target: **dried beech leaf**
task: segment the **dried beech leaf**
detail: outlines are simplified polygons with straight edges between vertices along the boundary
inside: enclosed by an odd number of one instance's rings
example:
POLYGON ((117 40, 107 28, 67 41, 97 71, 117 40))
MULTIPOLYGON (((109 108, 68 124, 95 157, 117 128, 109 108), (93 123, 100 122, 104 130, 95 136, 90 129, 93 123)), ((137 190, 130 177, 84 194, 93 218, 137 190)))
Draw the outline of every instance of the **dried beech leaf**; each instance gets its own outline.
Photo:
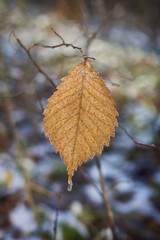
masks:
POLYGON ((115 117, 119 115, 114 107, 114 102, 111 96, 108 88, 106 88, 105 83, 90 63, 86 59, 85 61, 77 65, 71 70, 67 76, 62 79, 62 83, 57 87, 57 91, 49 98, 49 102, 44 112, 44 119, 45 135, 49 136, 50 143, 54 144, 55 150, 60 152, 60 157, 64 157, 64 162, 67 166, 68 176, 68 183, 71 184, 74 172, 82 163, 87 161, 88 157, 93 158, 96 153, 101 154, 104 145, 109 146, 110 136, 114 137, 114 127, 119 125, 115 117))

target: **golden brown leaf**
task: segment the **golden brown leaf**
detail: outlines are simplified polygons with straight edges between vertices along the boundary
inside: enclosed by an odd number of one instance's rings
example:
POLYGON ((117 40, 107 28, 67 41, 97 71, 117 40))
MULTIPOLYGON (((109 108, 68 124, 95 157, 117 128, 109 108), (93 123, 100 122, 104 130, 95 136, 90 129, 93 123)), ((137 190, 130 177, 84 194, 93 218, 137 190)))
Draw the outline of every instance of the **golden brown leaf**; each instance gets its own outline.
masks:
POLYGON ((71 70, 67 76, 62 79, 62 83, 57 88, 58 90, 49 98, 49 102, 44 112, 44 120, 45 134, 49 136, 51 144, 54 144, 55 150, 60 152, 60 157, 64 157, 64 162, 67 166, 68 176, 68 183, 71 183, 74 172, 82 163, 87 161, 88 157, 92 159, 97 151, 98 154, 102 153, 103 145, 109 146, 110 136, 114 137, 114 127, 119 125, 115 117, 119 115, 118 114, 114 107, 114 102, 111 96, 108 88, 106 88, 105 83, 90 63, 86 59, 85 61, 77 65, 71 70))

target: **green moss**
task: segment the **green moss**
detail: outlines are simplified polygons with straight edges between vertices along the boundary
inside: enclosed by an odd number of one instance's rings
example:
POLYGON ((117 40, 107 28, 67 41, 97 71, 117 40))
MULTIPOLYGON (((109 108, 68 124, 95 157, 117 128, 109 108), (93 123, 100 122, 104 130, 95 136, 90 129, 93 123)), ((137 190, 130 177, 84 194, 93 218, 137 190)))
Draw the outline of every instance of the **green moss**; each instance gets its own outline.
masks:
POLYGON ((87 238, 86 238, 79 233, 76 229, 66 224, 61 224, 61 227, 63 235, 63 240, 89 240, 88 236, 87 238))

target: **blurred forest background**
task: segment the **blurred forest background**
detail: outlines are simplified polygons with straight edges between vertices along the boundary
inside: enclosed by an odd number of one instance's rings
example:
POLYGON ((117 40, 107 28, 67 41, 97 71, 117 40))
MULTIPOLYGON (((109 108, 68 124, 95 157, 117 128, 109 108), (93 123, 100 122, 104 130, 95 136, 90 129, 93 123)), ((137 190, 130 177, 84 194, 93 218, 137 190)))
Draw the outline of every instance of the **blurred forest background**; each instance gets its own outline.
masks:
MULTIPOLYGON (((102 196, 99 173, 95 160, 90 160, 78 170, 73 178, 74 183, 72 192, 67 192, 67 179, 66 168, 62 160, 50 144, 48 138, 44 136, 43 119, 42 113, 47 103, 47 99, 52 95, 55 89, 45 76, 41 74, 11 33, 13 29, 24 46, 28 47, 35 43, 54 45, 62 42, 50 29, 51 25, 64 39, 67 43, 71 43, 83 49, 87 55, 96 59, 90 61, 106 82, 106 86, 111 90, 119 114, 118 121, 139 143, 160 145, 160 0, 59 0, 0 0, 0 239, 7 240, 17 239, 38 240, 42 239, 47 240, 53 239, 62 240, 112 240, 113 238, 102 196)), ((116 128, 116 135, 109 148, 105 148, 100 158, 101 166, 109 201, 114 214, 117 235, 120 240, 160 240, 160 151, 155 148, 136 145, 121 128, 116 128)), ((55 49, 51 49, 40 47, 34 47, 30 52, 39 65, 56 85, 60 84, 61 78, 67 74, 68 70, 83 60, 79 51, 66 46, 55 49)))

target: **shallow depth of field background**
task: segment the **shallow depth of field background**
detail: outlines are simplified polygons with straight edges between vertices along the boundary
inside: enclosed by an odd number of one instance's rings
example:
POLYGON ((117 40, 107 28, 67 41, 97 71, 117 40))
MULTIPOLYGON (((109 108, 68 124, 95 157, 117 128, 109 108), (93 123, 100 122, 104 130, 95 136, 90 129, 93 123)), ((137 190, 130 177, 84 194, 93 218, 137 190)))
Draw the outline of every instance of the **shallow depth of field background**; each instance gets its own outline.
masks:
MULTIPOLYGON (((160 0, 119 0, 115 1, 107 0, 65 0, 59 1, 43 0, 0 0, 0 239, 7 240, 17 239, 38 240, 42 239, 47 240, 54 239, 53 227, 56 218, 57 196, 61 196, 60 204, 58 213, 57 240, 112 240, 111 232, 108 223, 102 197, 96 189, 84 176, 79 169, 73 176, 73 192, 67 192, 67 177, 66 168, 62 160, 50 144, 48 138, 44 136, 43 119, 42 113, 48 99, 53 93, 53 88, 50 84, 35 68, 25 53, 20 47, 12 35, 8 41, 12 29, 26 47, 37 42, 53 45, 60 43, 60 39, 49 29, 50 25, 63 37, 65 41, 86 49, 87 39, 95 32, 106 16, 109 16, 103 27, 92 42, 88 50, 88 56, 95 57, 96 61, 90 61, 106 82, 106 86, 111 90, 119 115, 118 120, 136 140, 143 143, 160 145, 160 0), (12 98, 6 96, 14 94, 12 98), (31 196, 27 192, 29 187, 31 196), (43 190, 37 187, 44 186, 43 190)), ((115 128, 116 134, 109 148, 105 148, 100 158, 109 201, 114 212, 116 227, 119 239, 126 240, 160 240, 160 151, 155 149, 136 146, 125 134, 121 129, 115 128)), ((74 66, 84 60, 79 52, 70 48, 46 49, 37 46, 30 52, 45 72, 52 78, 56 85, 60 84, 62 78, 74 66)), ((100 188, 99 173, 94 159, 81 166, 83 171, 100 188)))

